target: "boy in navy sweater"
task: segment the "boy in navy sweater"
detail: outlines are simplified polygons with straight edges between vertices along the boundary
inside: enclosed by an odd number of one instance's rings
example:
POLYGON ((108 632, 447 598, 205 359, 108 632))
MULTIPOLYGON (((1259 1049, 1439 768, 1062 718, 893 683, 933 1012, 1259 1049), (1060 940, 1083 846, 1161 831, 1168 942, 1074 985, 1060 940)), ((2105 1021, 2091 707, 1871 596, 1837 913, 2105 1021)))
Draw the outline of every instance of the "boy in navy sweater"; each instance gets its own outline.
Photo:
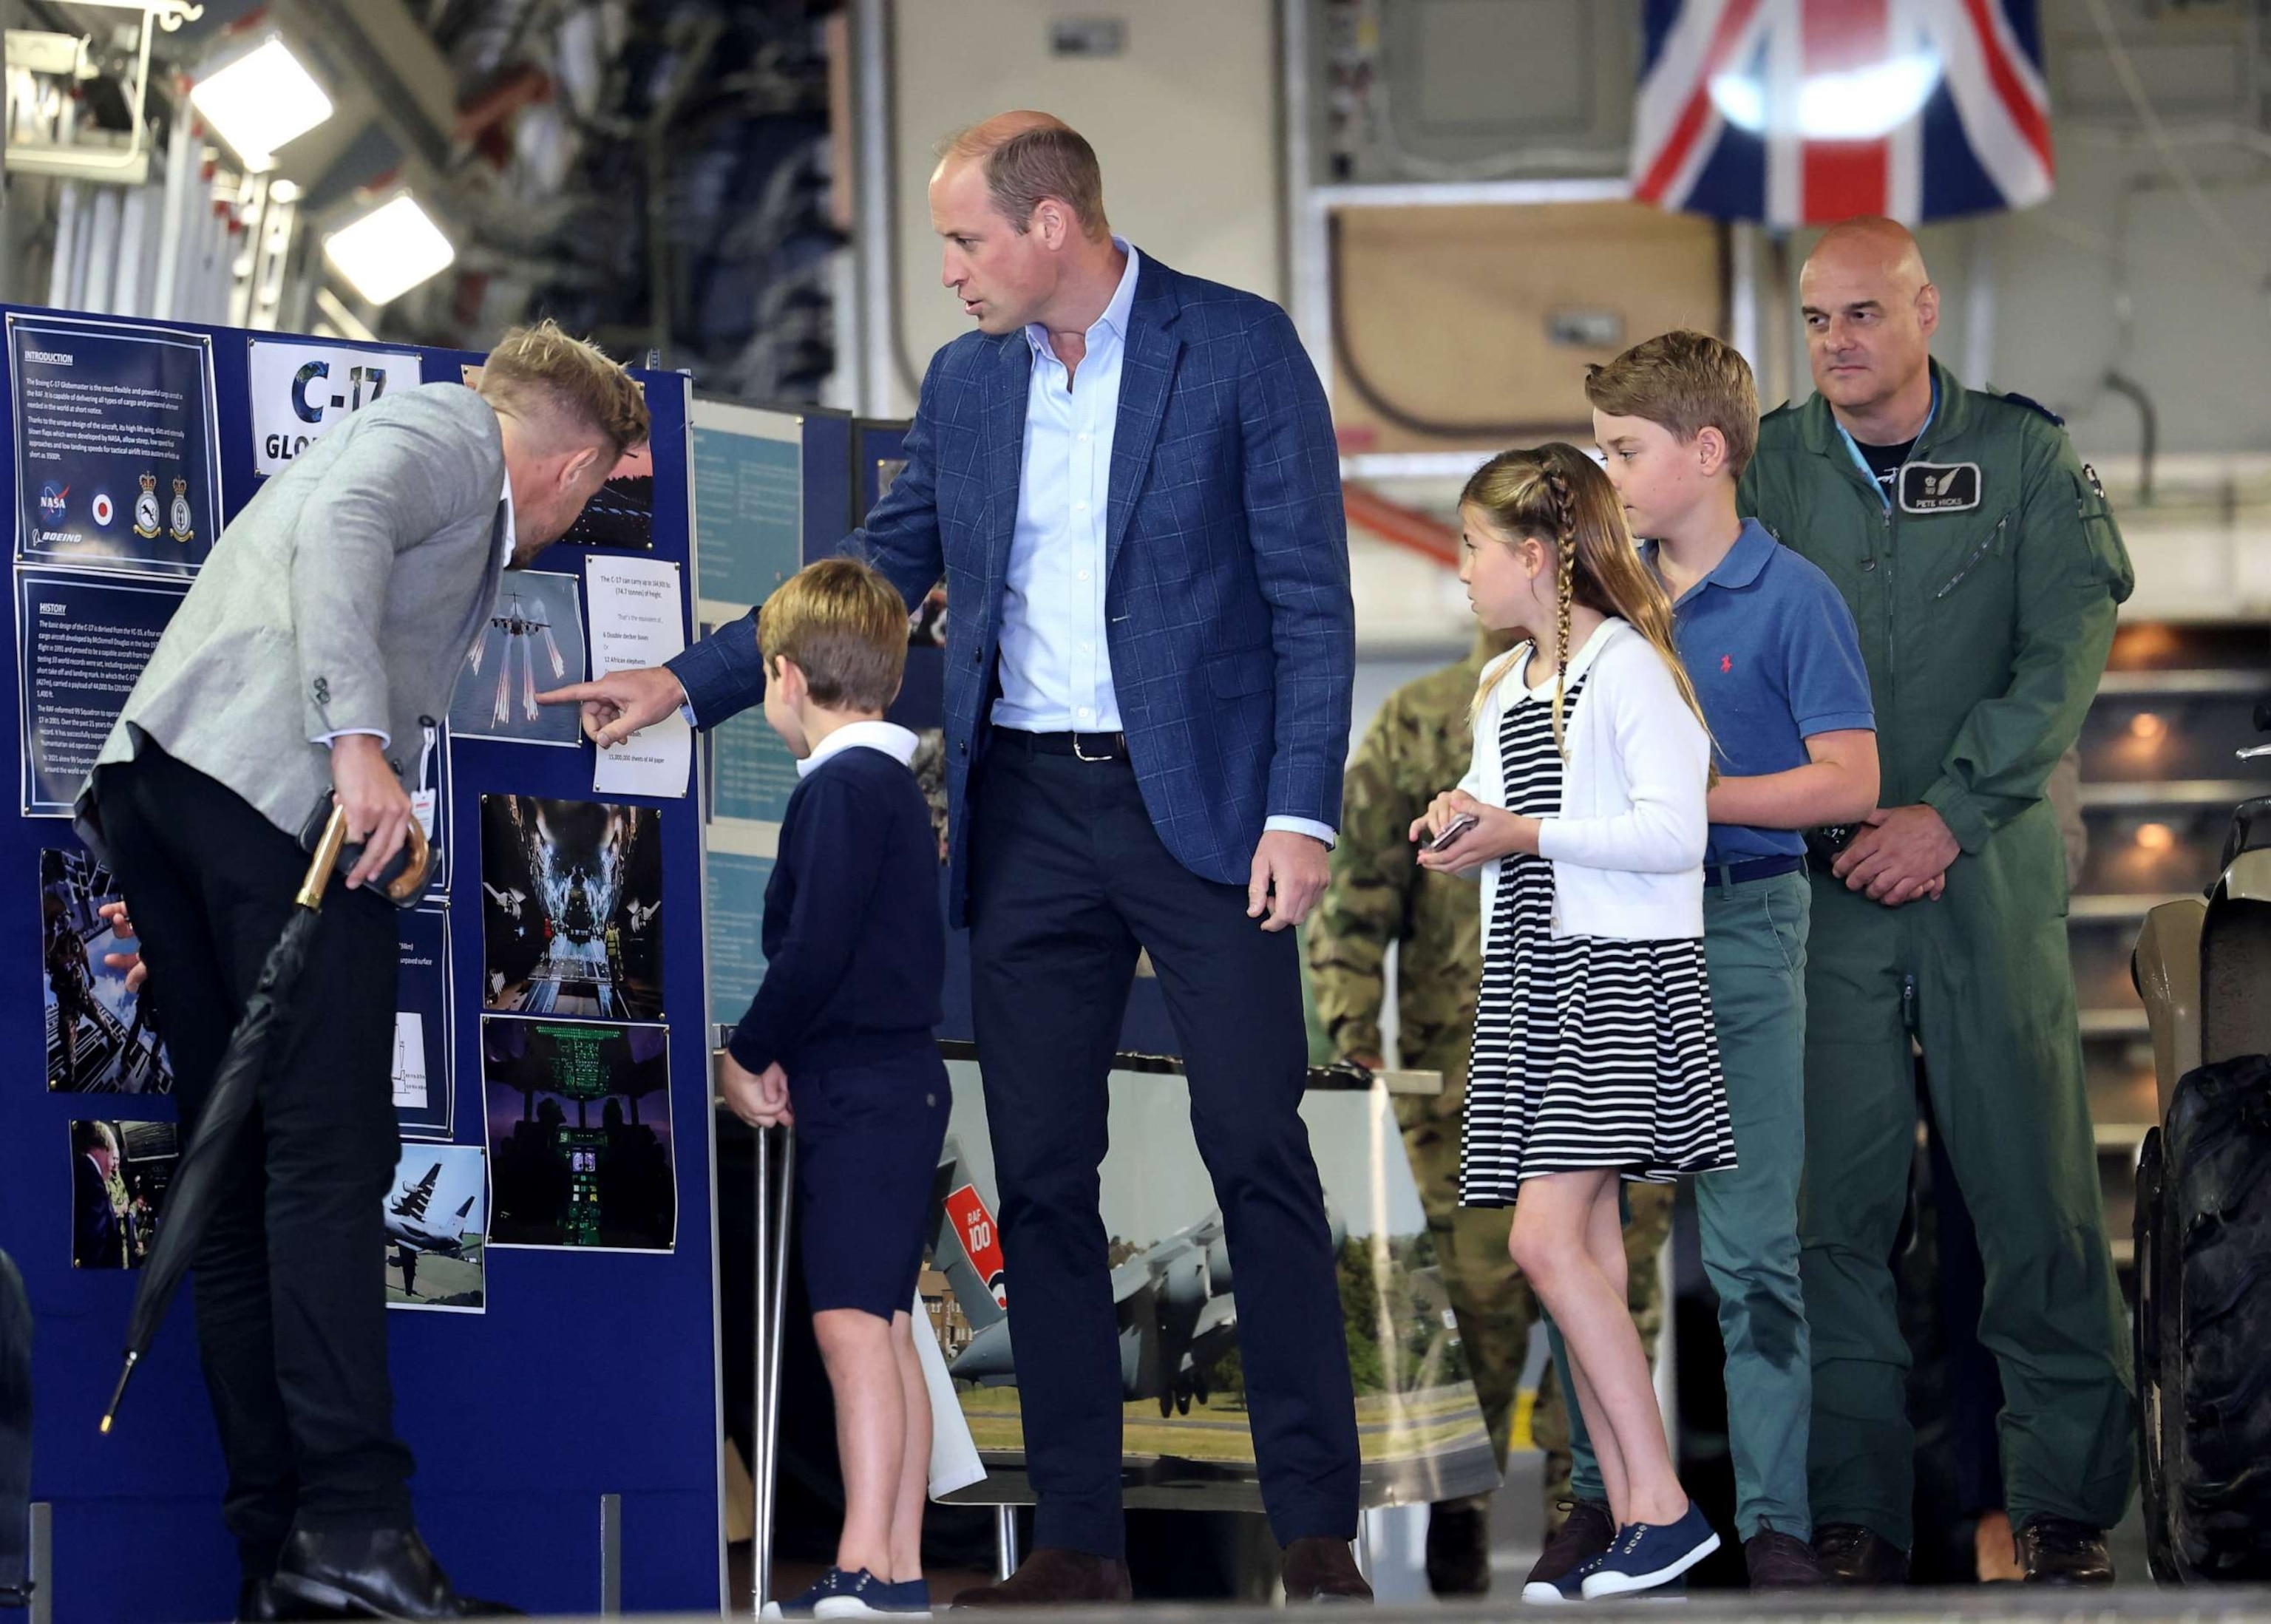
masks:
POLYGON ((901 684, 908 615, 897 591, 866 565, 839 557, 812 565, 785 583, 763 607, 756 634, 767 671, 764 716, 798 757, 800 781, 786 811, 762 929, 767 973, 719 1063, 727 1106, 752 1125, 792 1124, 798 1136, 798 1224, 815 1330, 834 1393, 847 1507, 835 1564, 810 1590, 779 1608, 787 1618, 927 1614, 919 1554, 932 1425, 912 1315, 933 1180, 950 1109, 949 1085, 933 1037, 941 1012, 945 940, 938 906, 937 847, 926 801, 909 767, 916 735, 881 719, 901 684))

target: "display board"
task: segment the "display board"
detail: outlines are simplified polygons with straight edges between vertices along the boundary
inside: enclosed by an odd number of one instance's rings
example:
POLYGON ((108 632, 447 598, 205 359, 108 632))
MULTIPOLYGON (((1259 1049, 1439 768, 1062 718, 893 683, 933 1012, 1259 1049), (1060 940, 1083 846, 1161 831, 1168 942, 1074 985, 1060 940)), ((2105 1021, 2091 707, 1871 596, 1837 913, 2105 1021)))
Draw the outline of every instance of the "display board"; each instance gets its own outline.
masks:
MULTIPOLYGON (((619 469, 570 541, 547 550, 516 604, 501 596, 478 669, 463 674, 488 736, 436 739, 419 768, 449 860, 444 884, 403 924, 404 1001, 397 1023, 396 1101, 406 1144, 388 1223, 392 1378, 422 1531, 462 1588, 541 1613, 593 1613, 601 1605, 601 1497, 622 1496, 622 1600, 628 1611, 714 1611, 722 1595, 721 1478, 699 788, 661 762, 595 791, 595 751, 532 723, 525 696, 619 652, 693 636, 690 386, 681 374, 642 373, 654 427, 651 457, 619 469)), ((112 885, 56 814, 0 819, 0 1239, 24 1273, 36 1319, 34 1499, 54 1504, 54 1596, 59 1619, 226 1617, 238 1583, 235 1553, 219 1516, 223 1478, 185 1293, 141 1370, 117 1431, 99 1437, 136 1278, 176 1150, 169 1074, 135 999, 101 971, 98 906, 112 885), (82 1144, 106 1138, 119 1150, 120 1225, 75 1237, 73 1190, 82 1144)), ((382 348, 181 324, 151 327, 7 311, 10 411, 0 466, 13 518, 17 694, 5 709, 26 812, 57 814, 177 596, 260 481, 353 412, 398 389, 463 378, 479 355, 382 348)), ((844 505, 842 451, 824 493, 830 525, 844 505)))
MULTIPOLYGON (((697 636, 748 615, 804 563, 840 551, 846 528, 850 418, 815 409, 774 410, 696 399, 691 414, 697 636)), ((746 1009, 765 970, 761 938, 764 890, 771 878, 781 821, 798 779, 795 759, 755 706, 704 731, 701 758, 706 800, 704 887, 710 958, 708 1017, 718 1027, 732 1027, 746 1009)))

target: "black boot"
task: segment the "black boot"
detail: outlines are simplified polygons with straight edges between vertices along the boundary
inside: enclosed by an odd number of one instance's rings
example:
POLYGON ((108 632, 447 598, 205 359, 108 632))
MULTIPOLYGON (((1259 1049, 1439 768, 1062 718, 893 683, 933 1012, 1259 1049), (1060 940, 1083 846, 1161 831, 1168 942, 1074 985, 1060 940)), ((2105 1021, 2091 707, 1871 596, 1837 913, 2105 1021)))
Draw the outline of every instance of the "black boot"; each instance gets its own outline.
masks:
POLYGON ((247 1576, 241 1584, 235 1615, 237 1624, 287 1624, 291 1621, 328 1620, 346 1616, 334 1611, 314 1607, 278 1591, 272 1576, 247 1576))
POLYGON ((279 1598, 350 1617, 411 1620, 444 1620, 510 1614, 515 1610, 458 1596, 414 1528, 369 1531, 296 1531, 286 1544, 273 1583, 279 1598))
POLYGON ((2074 1520, 2040 1515, 2027 1521, 2014 1538, 2025 1582, 2040 1584, 2112 1584, 2116 1576, 2103 1531, 2074 1520))
POLYGON ((1431 1593, 1439 1598, 1487 1595, 1491 1585, 1487 1497, 1435 1503, 1431 1507, 1426 1542, 1426 1570, 1431 1593))

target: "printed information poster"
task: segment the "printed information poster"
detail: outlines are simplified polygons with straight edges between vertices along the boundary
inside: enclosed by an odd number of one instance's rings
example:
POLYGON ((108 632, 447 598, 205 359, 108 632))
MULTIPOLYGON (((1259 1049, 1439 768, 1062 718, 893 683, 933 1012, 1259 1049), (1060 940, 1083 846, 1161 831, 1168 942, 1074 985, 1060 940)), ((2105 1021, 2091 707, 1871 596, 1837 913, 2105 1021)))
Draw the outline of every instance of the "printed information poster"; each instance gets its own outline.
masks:
POLYGON ((19 568, 16 574, 18 649, 22 738, 21 809, 26 816, 67 816, 122 708, 185 592, 189 584, 116 575, 86 575, 19 568))
MULTIPOLYGON (((680 566, 673 561, 595 556, 586 559, 585 582, 590 621, 592 671, 595 677, 622 669, 660 666, 685 648, 680 566)), ((689 792, 692 751, 692 731, 681 716, 673 715, 608 749, 595 751, 593 792, 681 798, 689 792)))
POLYGON ((762 934, 764 897, 775 863, 775 857, 721 849, 718 825, 712 825, 711 849, 706 859, 704 920, 711 1024, 728 1028, 738 1024, 763 980, 766 966, 762 934))
POLYGON ((18 478, 17 551, 19 559, 63 561, 193 574, 208 555, 220 529, 220 462, 210 341, 204 337, 153 327, 12 314, 7 317, 18 478))
POLYGON ((491 1240, 496 1246, 668 1252, 675 1246, 676 1196, 666 1027, 484 1017, 481 1024, 487 1122, 495 1206, 491 1240))
POLYGON ((702 619, 720 622, 763 600, 802 565, 801 427, 794 415, 696 399, 693 408, 693 463, 697 596, 704 605, 702 619))
POLYGON ((248 360, 256 473, 264 477, 282 472, 294 458, 356 410, 377 401, 389 391, 413 389, 422 382, 422 360, 415 352, 369 350, 325 344, 254 337, 249 340, 248 360))
POLYGON ((399 960, 392 1079, 393 1099, 399 1136, 406 1140, 445 1140, 450 1137, 454 1101, 449 968, 449 916, 446 909, 429 906, 399 912, 396 917, 399 960))

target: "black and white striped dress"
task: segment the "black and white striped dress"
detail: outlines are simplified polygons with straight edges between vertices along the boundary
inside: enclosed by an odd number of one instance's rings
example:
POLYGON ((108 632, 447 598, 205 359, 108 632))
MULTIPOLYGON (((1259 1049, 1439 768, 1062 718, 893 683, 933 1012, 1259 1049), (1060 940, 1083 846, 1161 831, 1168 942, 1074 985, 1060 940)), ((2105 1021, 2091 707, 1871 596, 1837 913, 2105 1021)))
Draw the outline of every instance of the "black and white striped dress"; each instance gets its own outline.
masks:
MULTIPOLYGON (((1653 1183, 1735 1166, 1734 1140, 1709 1002, 1702 942, 1695 939, 1647 942, 1552 935, 1554 890, 1552 861, 1531 854, 1504 859, 1488 926, 1464 1110, 1460 1199, 1465 1206, 1511 1205, 1523 1180, 1546 1173, 1612 1167, 1627 1178, 1653 1183)), ((1530 816, 1558 816, 1565 767, 1553 740, 1551 682, 1541 691, 1521 690, 1506 707, 1499 739, 1508 808, 1530 816)), ((1565 735, 1587 682, 1582 676, 1564 693, 1565 735)))

